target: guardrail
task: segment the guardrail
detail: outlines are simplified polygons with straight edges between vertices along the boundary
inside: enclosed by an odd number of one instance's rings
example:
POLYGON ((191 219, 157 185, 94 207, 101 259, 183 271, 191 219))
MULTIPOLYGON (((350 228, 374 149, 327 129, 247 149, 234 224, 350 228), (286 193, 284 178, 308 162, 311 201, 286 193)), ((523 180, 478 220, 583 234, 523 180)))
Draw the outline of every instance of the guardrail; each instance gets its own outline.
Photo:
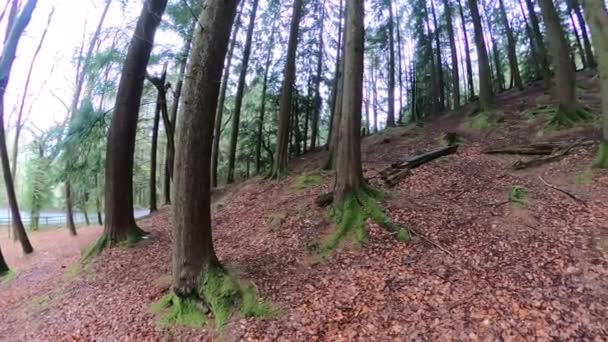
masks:
MULTIPOLYGON (((64 216, 55 215, 53 216, 39 216, 39 226, 48 225, 56 225, 63 224, 67 223, 67 218, 64 216)), ((12 226, 12 218, 2 217, 0 220, 0 227, 5 226, 12 226)), ((77 217, 75 214, 74 221, 77 224, 87 223, 83 216, 78 215, 77 217)), ((22 217, 22 221, 25 226, 31 225, 32 221, 32 217, 22 217)), ((93 218, 90 219, 93 220, 93 218)))

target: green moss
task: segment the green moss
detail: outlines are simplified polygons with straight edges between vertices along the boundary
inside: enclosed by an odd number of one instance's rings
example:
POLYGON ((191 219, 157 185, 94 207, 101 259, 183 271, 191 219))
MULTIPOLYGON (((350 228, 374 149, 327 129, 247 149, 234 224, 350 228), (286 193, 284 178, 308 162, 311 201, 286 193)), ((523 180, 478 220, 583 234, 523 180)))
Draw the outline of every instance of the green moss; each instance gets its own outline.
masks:
POLYGON ((109 239, 107 235, 103 234, 85 253, 81 259, 80 262, 82 263, 86 263, 97 256, 107 247, 109 243, 109 239))
POLYGON ((488 114, 485 112, 480 112, 470 119, 469 125, 471 129, 478 130, 482 130, 490 127, 491 125, 490 119, 488 114))
POLYGON ((324 175, 322 171, 318 171, 307 174, 304 174, 297 177, 295 179, 291 186, 292 189, 299 190, 303 190, 312 187, 316 186, 322 183, 324 179, 324 175))
POLYGON ((584 185, 588 185, 592 183, 593 181, 593 171, 589 168, 577 174, 574 178, 574 182, 577 184, 584 185))
POLYGON ((9 282, 13 280, 16 277, 17 273, 13 270, 9 270, 2 273, 0 273, 0 284, 4 284, 9 282))
POLYGON ((176 325, 187 326, 195 328, 200 328, 205 324, 206 320, 205 314, 198 303, 192 299, 184 299, 179 297, 174 294, 170 294, 163 297, 151 306, 151 311, 160 317, 159 323, 163 326, 176 325))
POLYGON ((608 168, 608 142, 601 142, 598 148, 597 156, 593 166, 595 166, 599 168, 604 168, 604 169, 608 168))
POLYGON ((584 107, 577 106, 577 108, 572 110, 568 110, 560 106, 552 111, 553 114, 547 124, 547 127, 555 129, 568 128, 572 127, 582 122, 589 121, 593 119, 594 115, 583 108, 584 107))
POLYGON ((401 242, 408 242, 410 239, 410 234, 408 230, 401 228, 400 228, 397 233, 397 240, 401 242))
POLYGON ((527 204, 528 192, 527 188, 526 188, 522 186, 513 186, 510 190, 508 196, 509 201, 512 203, 521 205, 525 205, 527 204))
POLYGON ((119 242, 118 246, 125 248, 134 248, 137 244, 138 242, 142 240, 143 235, 140 233, 136 231, 128 233, 128 234, 125 240, 119 242))
POLYGON ((249 288, 243 288, 242 291, 242 303, 239 311, 243 316, 248 317, 264 318, 269 316, 273 310, 269 304, 261 302, 253 289, 249 288))

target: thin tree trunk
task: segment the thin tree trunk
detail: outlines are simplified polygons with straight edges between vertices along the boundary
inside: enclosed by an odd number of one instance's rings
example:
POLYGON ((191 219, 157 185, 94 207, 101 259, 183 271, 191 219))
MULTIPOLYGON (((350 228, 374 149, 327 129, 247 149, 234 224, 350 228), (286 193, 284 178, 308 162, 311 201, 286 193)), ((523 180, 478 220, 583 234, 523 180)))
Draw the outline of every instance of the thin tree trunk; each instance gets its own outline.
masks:
POLYGON ((67 227, 69 231, 71 236, 76 236, 77 234, 74 218, 73 209, 74 206, 71 187, 71 182, 66 180, 65 187, 66 212, 66 219, 67 227))
POLYGON ((268 81, 268 76, 272 60, 272 49, 274 45, 274 38, 277 26, 277 22, 276 19, 273 25, 271 33, 269 40, 266 58, 263 82, 261 103, 260 112, 258 123, 256 146, 256 173, 259 174, 262 168, 261 161, 261 152, 263 140, 263 129, 265 116, 266 106, 267 89, 268 81))
POLYGON ((34 252, 26 233, 21 217, 16 196, 10 168, 9 159, 6 143, 6 138, 4 124, 4 97, 9 80, 18 45, 23 32, 29 23, 33 12, 37 2, 36 0, 28 0, 25 4, 21 13, 17 17, 17 14, 11 14, 10 20, 15 21, 8 34, 0 60, 0 157, 2 165, 2 169, 8 201, 12 216, 13 232, 20 242, 24 253, 27 254, 34 252))
POLYGON ((373 120, 373 125, 374 133, 377 133, 379 130, 378 126, 377 95, 377 89, 375 75, 375 63, 372 61, 370 64, 370 72, 372 84, 372 98, 373 120))
POLYGON ((400 16, 398 15, 396 16, 397 32, 397 45, 398 69, 399 101, 398 120, 397 118, 399 124, 402 124, 403 120, 402 116, 403 116, 403 91, 402 68, 402 54, 401 39, 401 35, 400 16))
POLYGON ((235 105, 232 120, 232 127, 229 153, 228 170, 227 183, 230 184, 234 182, 234 174, 236 159, 236 155, 238 136, 240 125, 240 117, 246 79, 248 66, 251 50, 252 41, 256 15, 258 6, 258 0, 253 0, 248 30, 242 58, 241 67, 235 99, 235 105))
POLYGON ((85 225, 88 226, 90 226, 90 221, 87 210, 86 206, 86 202, 81 208, 85 221, 85 225))
POLYGON ((302 139, 303 143, 303 147, 302 152, 305 153, 307 152, 308 133, 309 127, 309 122, 312 108, 311 103, 311 99, 313 95, 312 92, 312 77, 313 79, 312 72, 309 76, 308 85, 308 91, 305 103, 305 110, 304 129, 302 139))
POLYGON ((319 34, 318 38, 319 42, 319 48, 317 56, 317 59, 314 96, 315 96, 313 105, 314 107, 311 125, 311 140, 310 149, 314 150, 317 145, 319 126, 319 121, 321 109, 321 102, 320 85, 322 77, 323 67, 324 33, 324 23, 325 15, 324 0, 320 2, 321 10, 321 14, 319 34))
POLYGON ((160 23, 162 15, 168 0, 147 0, 144 4, 133 35, 124 63, 116 97, 112 120, 109 131, 106 159, 105 192, 105 218, 104 235, 105 243, 111 245, 143 234, 142 230, 138 228, 135 222, 133 210, 133 165, 136 131, 146 70, 153 45, 156 30, 160 23))
POLYGON ((441 52, 441 47, 439 37, 440 36, 439 27, 436 16, 435 11, 435 5, 434 0, 431 0, 431 12, 435 29, 434 34, 435 41, 436 45, 436 50, 435 50, 437 61, 436 68, 437 66, 437 88, 439 96, 439 111, 443 111, 445 108, 445 88, 443 72, 441 52))
POLYGON ((343 4, 343 0, 340 0, 339 5, 338 41, 337 45, 334 75, 331 97, 330 110, 330 116, 328 133, 327 142, 327 149, 331 151, 331 142, 334 129, 333 125, 335 117, 336 109, 336 105, 338 94, 339 81, 341 77, 341 68, 340 64, 341 60, 341 55, 343 51, 342 45, 343 45, 343 4))
MULTIPOLYGON (((574 16, 573 16, 571 11, 570 10, 568 14, 571 23, 573 32, 575 36, 575 44, 580 56, 582 65, 584 70, 588 67, 586 59, 585 51, 583 47, 577 27, 575 21, 574 16)), ((576 64, 574 60, 573 61, 574 64, 576 69, 576 64)))
POLYGON ((393 13, 392 0, 387 0, 389 13, 388 30, 389 63, 388 78, 388 108, 386 126, 389 127, 395 127, 395 115, 394 111, 395 99, 395 71, 394 36, 394 22, 393 13))
MULTIPOLYGON (((578 1, 579 0, 572 0, 572 8, 574 11, 579 22, 585 51, 587 64, 591 68, 596 68, 597 64, 594 57, 591 44, 587 30, 586 23, 578 1)), ((597 2, 601 2, 603 0, 596 0, 597 2)))
POLYGON ((518 0, 519 5, 525 24, 526 33, 528 37, 530 49, 532 57, 533 66, 535 73, 535 77, 539 78, 542 77, 541 67, 540 66, 540 62, 536 46, 534 35, 531 28, 522 2, 524 0, 518 0))
POLYGON ((149 193, 149 208, 151 213, 158 211, 157 204, 156 178, 157 158, 157 153, 158 135, 160 119, 160 110, 161 112, 160 103, 160 93, 158 93, 157 98, 155 109, 153 122, 150 161, 149 193))
POLYGON ((275 154, 275 161, 273 167, 272 177, 278 179, 286 174, 288 166, 288 142, 290 122, 290 113, 292 98, 292 88, 294 84, 296 67, 295 62, 298 39, 298 35, 302 9, 302 0, 294 0, 292 17, 287 52, 287 56, 281 92, 279 108, 279 122, 277 144, 277 148, 275 154))
POLYGON ((211 180, 212 187, 216 187, 218 184, 218 179, 217 172, 219 160, 219 152, 220 145, 224 106, 227 88, 230 76, 230 72, 233 54, 237 40, 238 32, 240 28, 240 19, 242 12, 244 6, 241 5, 238 15, 236 17, 232 34, 230 46, 226 58, 225 66, 223 70, 223 76, 221 82, 221 87, 218 100, 214 122, 214 131, 212 147, 211 180))
MULTIPOLYGON (((487 26, 487 34, 490 38, 492 56, 495 69, 496 73, 496 77, 491 79, 496 80, 497 90, 499 93, 505 89, 505 85, 504 74, 502 68, 502 61, 500 57, 500 52, 497 40, 494 37, 494 31, 491 24, 489 17, 486 13, 489 13, 488 9, 484 7, 484 15, 481 15, 482 18, 485 18, 487 26)), ((485 45, 485 38, 484 43, 485 45)), ((491 65, 490 68, 491 71, 491 65)))
POLYGON ((188 80, 185 84, 177 145, 176 158, 174 222, 173 255, 173 290, 176 295, 183 298, 199 298, 199 286, 202 274, 211 267, 221 267, 213 246, 211 223, 210 196, 211 188, 211 152, 213 143, 214 127, 223 63, 227 52, 231 28, 236 12, 238 0, 207 0, 198 22, 205 23, 204 31, 198 26, 193 44, 191 60, 187 70, 188 80))
POLYGON ((551 83, 551 73, 549 67, 549 61, 546 48, 543 39, 541 32, 538 18, 532 0, 525 0, 531 25, 537 52, 538 52, 541 75, 545 83, 545 87, 549 88, 551 83))
POLYGON ((459 10, 464 38, 465 57, 467 76, 467 82, 469 90, 469 99, 472 99, 475 95, 473 79, 472 64, 470 56, 470 50, 467 31, 463 8, 461 4, 460 0, 458 0, 459 10))
POLYGON ((509 22, 506 12, 504 4, 504 0, 499 0, 500 11, 503 25, 504 26, 507 37, 508 58, 510 67, 511 77, 514 84, 519 90, 523 90, 523 84, 520 73, 519 68, 516 50, 516 42, 511 28, 509 22))
POLYGON ((345 29, 347 31, 345 43, 344 84, 343 95, 347 100, 342 102, 342 111, 343 115, 339 127, 339 141, 336 147, 336 179, 334 187, 334 194, 337 207, 343 205, 349 194, 355 194, 360 190, 364 183, 361 159, 360 136, 362 96, 362 86, 364 61, 364 7, 363 0, 352 0, 348 2, 345 29))
POLYGON ((456 40, 455 38, 452 20, 452 9, 448 1, 449 0, 443 0, 444 9, 446 17, 446 26, 448 34, 449 39, 451 56, 452 78, 452 88, 454 110, 460 107, 460 87, 458 58, 457 53, 456 40))
POLYGON ((95 189, 96 187, 95 196, 95 204, 97 215, 97 220, 99 225, 103 225, 102 213, 101 206, 101 201, 98 194, 97 195, 98 183, 98 176, 96 173, 95 178, 95 189))
POLYGON ((435 66, 435 59, 433 56, 433 49, 432 45, 433 35, 430 26, 430 21, 427 8, 425 4, 424 11, 425 21, 427 32, 427 36, 425 41, 426 45, 427 52, 427 56, 429 56, 431 83, 429 98, 431 99, 431 108, 432 114, 436 114, 440 112, 439 95, 439 85, 438 81, 437 70, 435 66))
POLYGON ((479 81, 480 90, 479 99, 480 110, 485 111, 490 108, 492 100, 492 93, 490 71, 488 56, 484 41, 480 15, 477 4, 477 0, 468 0, 469 7, 471 14, 474 27, 476 48, 478 57, 479 81))
POLYGON ((0 251, 0 277, 1 277, 7 274, 10 270, 5 260, 1 250, 0 251))
POLYGON ((17 118, 13 145, 12 158, 12 175, 14 180, 16 180, 17 165, 20 134, 24 124, 22 123, 24 107, 27 96, 32 74, 36 60, 48 32, 54 12, 54 8, 53 7, 49 14, 46 25, 31 60, 23 90, 22 98, 20 104, 17 114, 17 118))

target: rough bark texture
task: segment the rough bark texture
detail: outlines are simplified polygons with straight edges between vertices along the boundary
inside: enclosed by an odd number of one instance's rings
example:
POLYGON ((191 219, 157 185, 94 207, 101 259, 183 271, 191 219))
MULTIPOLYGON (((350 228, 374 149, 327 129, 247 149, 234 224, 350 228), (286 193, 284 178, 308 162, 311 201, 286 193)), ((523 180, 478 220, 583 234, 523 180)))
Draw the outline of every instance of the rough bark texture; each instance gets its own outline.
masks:
POLYGON ((263 141, 263 129, 265 117, 266 105, 266 100, 268 80, 269 73, 272 60, 272 50, 274 42, 274 38, 278 21, 275 21, 272 28, 271 34, 268 45, 266 58, 265 65, 263 83, 262 88, 262 92, 260 112, 258 122, 257 134, 256 147, 256 173, 258 174, 262 171, 261 158, 261 153, 263 141))
POLYGON ((117 92, 112 120, 109 131, 106 159, 105 190, 105 218, 104 235, 110 245, 141 234, 141 230, 136 226, 133 213, 133 158, 138 117, 146 70, 153 44, 155 33, 160 23, 162 15, 168 0, 148 0, 144 4, 128 49, 117 92))
POLYGON ((295 77, 296 66, 295 62, 298 39, 299 27, 302 8, 302 0, 294 0, 292 17, 287 50, 287 56, 281 92, 279 107, 279 121, 278 130, 277 149, 275 153, 275 158, 272 175, 273 178, 280 178, 287 172, 289 151, 288 151, 290 119, 290 115, 292 103, 292 94, 295 77))
POLYGON ((467 32, 466 25, 463 8, 460 0, 458 0, 459 10, 462 25, 462 29, 464 38, 465 57, 467 76, 467 82, 469 90, 469 98, 474 98, 475 94, 473 79, 472 64, 470 56, 470 49, 468 41, 468 36, 467 32))
POLYGON ((603 4, 601 0, 582 0, 582 3, 587 21, 590 27, 593 42, 597 56, 598 64, 602 104, 603 130, 603 139, 598 150, 598 157, 596 161, 597 166, 604 168, 608 168, 608 12, 603 4))
POLYGON ((15 20, 7 36, 0 60, 0 155, 8 202, 11 211, 13 231, 15 235, 21 243, 22 249, 26 255, 34 251, 27 236, 24 226, 22 222, 10 169, 9 158, 6 143, 6 138, 4 126, 4 97, 6 92, 6 88, 9 83, 10 75, 18 45, 23 32, 29 23, 33 12, 37 2, 36 0, 28 0, 25 4, 21 13, 17 18, 16 14, 10 16, 15 20))
POLYGON ((214 124, 223 64, 228 46, 230 31, 237 7, 237 0, 208 0, 200 16, 192 48, 192 54, 187 70, 188 78, 184 88, 178 126, 176 162, 175 187, 173 262, 173 290, 179 296, 196 296, 202 273, 210 266, 220 265, 213 248, 210 208, 210 194, 211 152, 213 140, 214 124))
POLYGON ((479 100, 480 110, 484 111, 490 108, 492 100, 492 89, 488 56, 484 40, 481 19, 477 4, 477 0, 468 0, 469 8, 471 13, 474 29, 475 42, 478 58, 479 80, 479 85, 480 89, 479 94, 479 100))
POLYGON ((448 1, 449 0, 443 0, 444 9, 446 17, 446 25, 450 46, 451 57, 452 79, 452 101, 454 110, 460 108, 460 87, 459 72, 457 50, 455 37, 452 19, 452 9, 448 1))
POLYGON ((389 61, 388 80, 388 108, 386 126, 389 127, 395 127, 395 113, 394 115, 395 107, 394 109, 395 98, 394 94, 395 90, 395 79, 394 36, 394 26, 393 9, 392 0, 388 0, 389 21, 388 22, 388 32, 389 61))
POLYGON ((321 10, 321 17, 319 25, 319 34, 318 38, 319 42, 319 47, 317 59, 314 96, 314 108, 311 123, 311 140, 310 149, 313 150, 316 148, 317 144, 319 125, 319 120, 321 109, 321 102, 320 85, 322 77, 323 67, 323 60, 324 38, 323 36, 324 32, 324 23, 325 15, 324 0, 320 2, 321 10))
POLYGON ((334 190, 335 203, 339 206, 343 205, 346 197, 350 194, 356 193, 360 190, 364 183, 361 160, 360 137, 362 97, 362 91, 364 47, 364 7, 363 0, 350 0, 347 6, 347 10, 345 30, 346 31, 344 65, 344 83, 343 96, 348 101, 342 101, 342 116, 339 126, 339 139, 336 148, 336 178, 334 190))
POLYGON ((551 73, 549 67, 549 61, 547 51, 543 39, 541 32, 538 18, 532 0, 525 0, 526 6, 528 10, 528 15, 529 17, 537 53, 538 53, 540 70, 541 70, 541 75, 545 83, 545 87, 550 87, 551 79, 551 73))
POLYGON ((555 78, 554 95, 559 104, 560 110, 566 113, 573 113, 578 110, 577 100, 575 94, 575 75, 573 67, 570 60, 570 51, 559 17, 552 0, 539 0, 539 3, 546 28, 552 64, 554 68, 555 78))
POLYGON ((230 47, 226 59, 219 95, 214 122, 214 131, 212 149, 212 156, 211 173, 212 187, 216 187, 218 184, 218 179, 217 172, 219 160, 219 145, 221 138, 222 121, 223 115, 225 98, 230 75, 230 71, 234 49, 237 41, 237 36, 240 29, 240 18, 243 8, 242 4, 240 10, 236 18, 230 41, 230 47))
POLYGON ((240 117, 248 66, 251 50, 252 41, 256 15, 258 6, 258 0, 253 0, 248 29, 242 58, 241 67, 235 98, 235 105, 232 120, 232 127, 229 154, 227 184, 234 183, 234 176, 236 160, 236 154, 240 124, 240 117))
POLYGON ((508 57, 510 69, 512 80, 514 84, 519 90, 523 90, 523 84, 520 73, 516 50, 516 42, 509 22, 504 4, 504 0, 499 0, 500 11, 501 15, 502 24, 505 29, 507 40, 508 57))

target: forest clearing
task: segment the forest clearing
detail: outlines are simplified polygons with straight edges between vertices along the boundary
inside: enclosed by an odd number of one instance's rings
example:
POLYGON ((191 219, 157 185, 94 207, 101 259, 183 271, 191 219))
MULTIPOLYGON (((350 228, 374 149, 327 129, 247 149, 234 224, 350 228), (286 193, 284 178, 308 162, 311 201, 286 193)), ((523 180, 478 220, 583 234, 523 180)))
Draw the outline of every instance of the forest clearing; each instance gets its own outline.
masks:
POLYGON ((4 180, 0 240, 0 341, 603 341, 608 339, 608 16, 605 0, 297 0, 282 2, 275 0, 93 0, 89 2, 9 0, 0 9, 0 35, 5 35, 0 62, 0 163, 4 180))

